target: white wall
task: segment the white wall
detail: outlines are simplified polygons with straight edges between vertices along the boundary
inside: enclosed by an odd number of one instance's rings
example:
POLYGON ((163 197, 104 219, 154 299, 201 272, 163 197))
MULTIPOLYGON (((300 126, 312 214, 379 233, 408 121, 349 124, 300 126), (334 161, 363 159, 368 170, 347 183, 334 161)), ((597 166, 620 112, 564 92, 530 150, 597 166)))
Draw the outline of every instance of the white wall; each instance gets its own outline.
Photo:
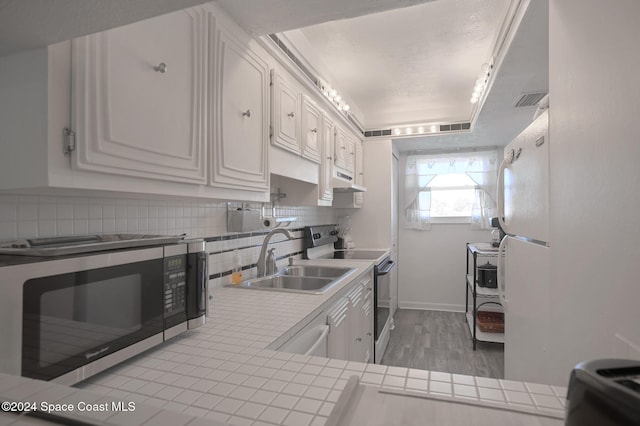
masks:
POLYGON ((640 2, 633 0, 617 0, 614 5, 608 0, 550 0, 550 48, 551 240, 552 320, 554 335, 549 346, 549 368, 565 383, 571 368, 579 361, 604 357, 640 357, 640 281, 638 277, 640 229, 640 142, 640 84, 638 80, 640 27, 637 23, 640 12, 640 2))
POLYGON ((363 141, 364 175, 364 184, 367 190, 364 196, 364 206, 359 209, 349 209, 339 210, 339 215, 351 215, 351 234, 357 247, 382 248, 390 248, 392 243, 391 229, 392 213, 391 187, 392 183, 392 140, 363 141))
POLYGON ((398 304, 400 308, 405 308, 454 311, 464 311, 465 306, 466 242, 490 242, 490 231, 482 230, 471 230, 469 224, 432 224, 429 232, 403 228, 401 219, 399 238, 399 261, 398 304))
POLYGON ((399 165, 400 202, 399 211, 399 246, 398 307, 403 308, 465 312, 466 242, 487 242, 491 240, 490 230, 472 230, 469 224, 431 224, 431 229, 427 231, 404 228, 404 172, 408 155, 401 155, 399 165))

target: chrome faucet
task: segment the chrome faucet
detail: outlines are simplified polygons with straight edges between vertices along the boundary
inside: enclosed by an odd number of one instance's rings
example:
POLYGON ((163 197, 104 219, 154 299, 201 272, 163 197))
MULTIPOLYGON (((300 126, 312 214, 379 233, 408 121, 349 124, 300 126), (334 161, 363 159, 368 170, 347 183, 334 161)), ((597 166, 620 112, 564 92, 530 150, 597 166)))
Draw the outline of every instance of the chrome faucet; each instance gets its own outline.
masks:
POLYGON ((257 277, 259 278, 265 276, 266 268, 266 254, 268 243, 271 238, 274 234, 279 233, 283 234, 289 239, 293 239, 293 236, 289 230, 282 228, 276 228, 267 234, 264 239, 257 262, 257 277))

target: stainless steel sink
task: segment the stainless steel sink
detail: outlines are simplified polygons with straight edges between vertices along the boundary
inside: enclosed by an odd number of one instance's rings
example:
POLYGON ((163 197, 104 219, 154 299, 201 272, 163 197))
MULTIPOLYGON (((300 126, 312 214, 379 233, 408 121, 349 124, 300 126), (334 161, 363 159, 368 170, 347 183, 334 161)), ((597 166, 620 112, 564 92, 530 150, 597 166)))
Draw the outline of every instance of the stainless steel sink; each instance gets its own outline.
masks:
POLYGON ((314 293, 320 294, 329 289, 336 280, 332 278, 306 277, 298 276, 275 275, 248 280, 240 284, 240 287, 260 289, 268 289, 297 292, 314 293))
POLYGON ((313 294, 322 294, 334 286, 339 280, 339 279, 354 269, 348 268, 297 265, 281 268, 277 274, 259 278, 249 279, 236 286, 241 288, 295 292, 313 294))
POLYGON ((280 269, 278 275, 307 277, 319 277, 336 278, 345 274, 351 270, 350 268, 322 267, 324 266, 309 266, 297 265, 295 266, 288 266, 280 269))

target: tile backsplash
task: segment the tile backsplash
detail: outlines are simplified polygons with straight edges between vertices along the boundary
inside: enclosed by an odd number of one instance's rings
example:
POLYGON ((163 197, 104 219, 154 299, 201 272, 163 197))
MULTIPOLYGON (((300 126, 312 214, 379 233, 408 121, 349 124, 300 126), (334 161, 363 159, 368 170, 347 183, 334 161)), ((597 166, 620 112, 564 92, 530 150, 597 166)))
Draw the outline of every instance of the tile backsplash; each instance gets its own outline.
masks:
MULTIPOLYGON (((234 249, 238 249, 243 264, 245 277, 255 275, 255 265, 263 239, 268 230, 246 233, 227 232, 226 220, 228 206, 240 207, 242 203, 213 200, 185 199, 173 197, 161 198, 120 198, 98 197, 47 196, 0 194, 0 241, 24 238, 113 233, 137 233, 167 235, 185 234, 189 237, 207 238, 207 250, 210 254, 209 267, 211 285, 220 286, 228 283, 234 249)), ((293 233, 294 239, 290 241, 280 234, 274 236, 270 242, 270 248, 275 246, 279 264, 286 263, 289 256, 301 257, 303 226, 331 223, 336 223, 336 210, 328 207, 294 206, 276 206, 276 216, 296 217, 297 221, 285 224, 293 233)), ((259 202, 254 207, 261 207, 259 202)))
MULTIPOLYGON (((191 237, 199 237, 204 238, 228 234, 226 228, 227 202, 214 200, 186 200, 169 196, 165 199, 147 198, 72 197, 68 196, 61 197, 3 194, 0 197, 0 240, 11 240, 19 238, 115 233, 180 234, 184 233, 191 237)), ((298 228, 308 225, 333 222, 334 218, 333 208, 323 207, 295 206, 277 206, 276 213, 280 216, 294 216, 298 220, 289 224, 288 228, 298 228)), ((231 206, 240 206, 241 202, 232 202, 231 206)))

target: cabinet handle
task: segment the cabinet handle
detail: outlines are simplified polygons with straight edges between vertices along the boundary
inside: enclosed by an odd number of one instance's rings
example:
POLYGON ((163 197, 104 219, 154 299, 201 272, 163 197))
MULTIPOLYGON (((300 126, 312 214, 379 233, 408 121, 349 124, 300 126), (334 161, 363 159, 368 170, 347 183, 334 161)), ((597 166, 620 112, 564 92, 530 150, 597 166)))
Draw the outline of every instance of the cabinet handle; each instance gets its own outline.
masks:
POLYGON ((342 150, 346 150, 346 147, 342 146, 341 148, 342 150))
POLYGON ((158 65, 153 67, 154 71, 162 73, 164 73, 167 71, 167 67, 166 63, 162 62, 158 65))
POLYGON ((294 118, 295 115, 294 112, 291 112, 286 115, 290 118, 294 118))
POLYGON ((242 112, 242 116, 247 117, 251 117, 251 112, 249 109, 244 112, 242 112))
POLYGON ((328 160, 332 160, 333 158, 330 156, 327 157, 328 160))
POLYGON ((361 339, 363 338, 359 337, 355 339, 357 342, 361 342, 363 340, 361 339))
POLYGON ((373 333, 369 332, 368 331, 367 336, 372 336, 372 334, 373 333))
POLYGON ((312 133, 317 133, 317 128, 314 128, 310 130, 312 133))

